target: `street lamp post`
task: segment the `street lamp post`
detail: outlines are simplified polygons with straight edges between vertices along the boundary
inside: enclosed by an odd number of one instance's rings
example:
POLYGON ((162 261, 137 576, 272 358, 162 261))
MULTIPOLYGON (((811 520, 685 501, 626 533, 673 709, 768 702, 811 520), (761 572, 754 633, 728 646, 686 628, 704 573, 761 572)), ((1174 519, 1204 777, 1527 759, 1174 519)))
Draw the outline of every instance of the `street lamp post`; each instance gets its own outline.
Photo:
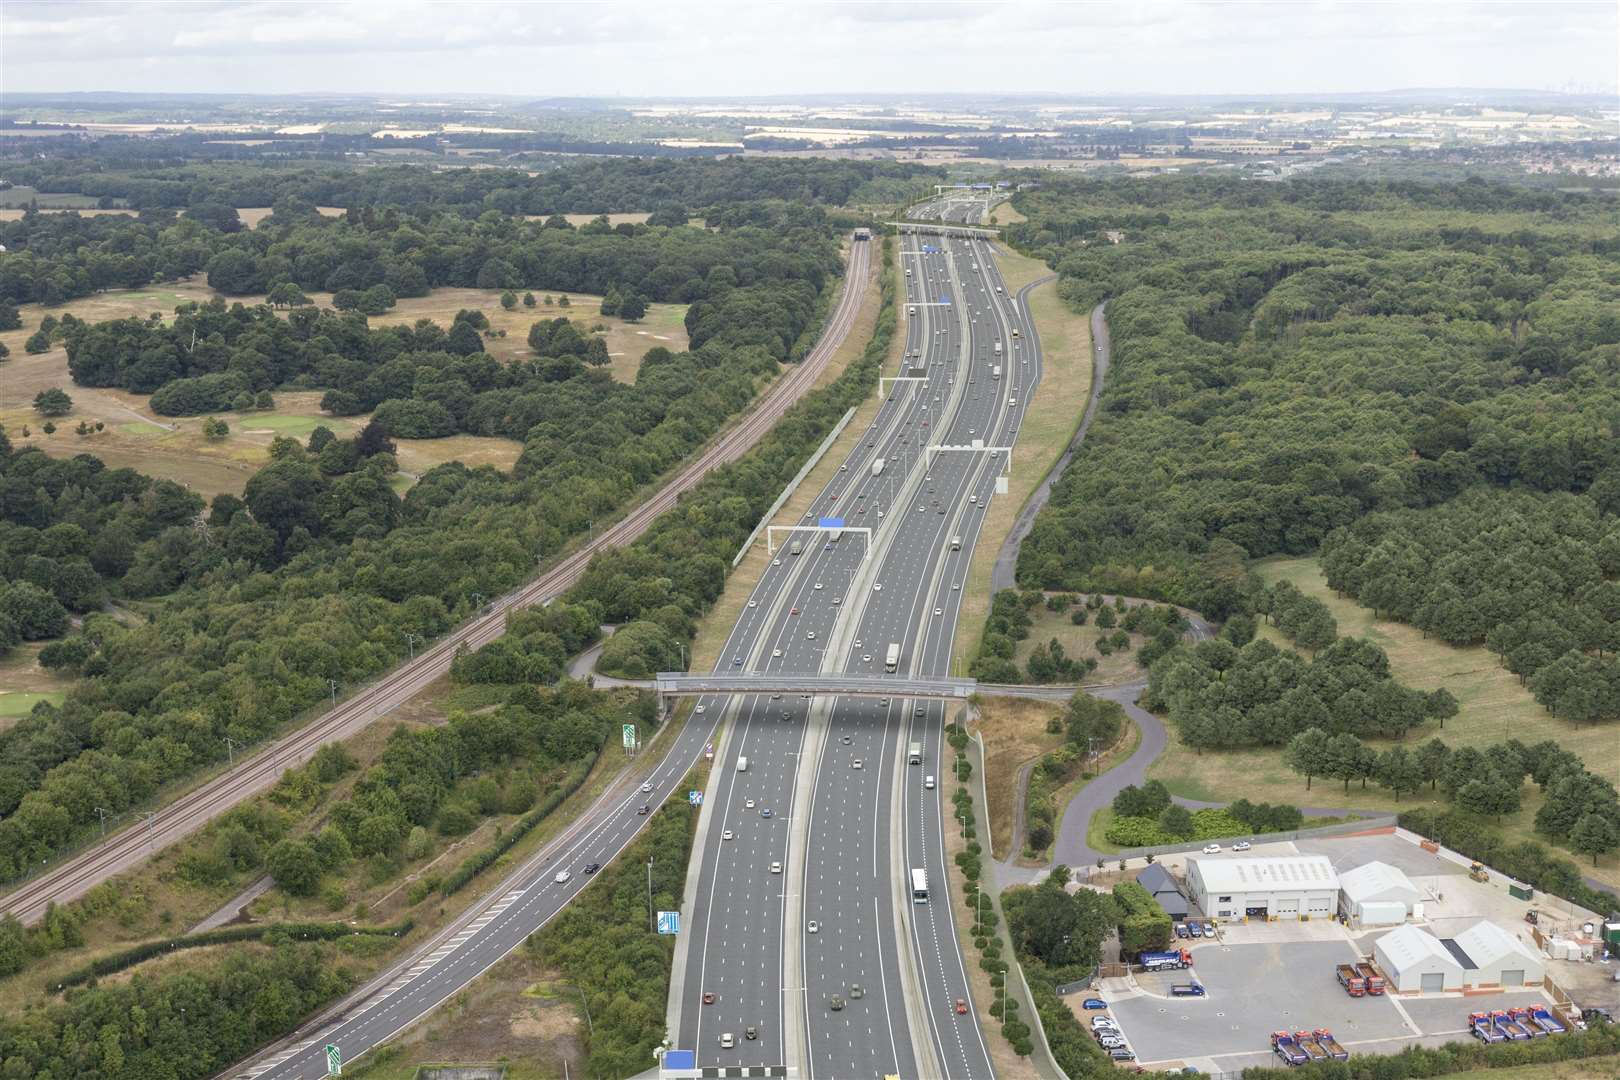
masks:
POLYGON ((407 643, 411 659, 413 662, 415 657, 414 648, 415 644, 423 642, 423 639, 418 635, 412 632, 408 632, 404 634, 407 643))
POLYGON ((224 736, 223 739, 227 747, 229 765, 234 765, 234 749, 239 745, 235 740, 228 736, 224 736))
POLYGON ((100 824, 100 833, 103 838, 105 837, 105 829, 108 811, 98 806, 95 808, 100 824))

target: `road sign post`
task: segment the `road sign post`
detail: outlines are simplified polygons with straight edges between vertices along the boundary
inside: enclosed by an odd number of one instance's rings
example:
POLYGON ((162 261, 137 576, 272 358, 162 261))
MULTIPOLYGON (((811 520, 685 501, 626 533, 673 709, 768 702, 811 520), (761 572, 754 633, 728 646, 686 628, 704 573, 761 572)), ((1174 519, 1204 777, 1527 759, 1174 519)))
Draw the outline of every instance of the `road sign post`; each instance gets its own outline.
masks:
POLYGON ((696 807, 700 807, 703 802, 703 792, 700 790, 689 790, 688 799, 691 806, 696 807))
POLYGON ((622 739, 624 748, 628 751, 633 751, 637 742, 637 736, 636 725, 632 724, 624 724, 622 727, 622 739))
POLYGON ((342 1068, 340 1048, 335 1044, 327 1044, 324 1048, 326 1056, 328 1069, 327 1076, 332 1077, 341 1076, 342 1068))
POLYGON ((657 916, 657 933, 663 935, 678 935, 680 931, 680 913, 676 911, 658 911, 657 916))

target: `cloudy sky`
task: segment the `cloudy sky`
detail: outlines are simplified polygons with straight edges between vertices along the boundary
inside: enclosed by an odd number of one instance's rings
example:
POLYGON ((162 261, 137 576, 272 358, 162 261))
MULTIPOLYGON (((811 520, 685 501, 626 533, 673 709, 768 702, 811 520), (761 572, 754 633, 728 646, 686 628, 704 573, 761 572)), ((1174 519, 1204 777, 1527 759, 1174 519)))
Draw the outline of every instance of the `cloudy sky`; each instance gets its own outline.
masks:
POLYGON ((1542 2, 1153 0, 1011 0, 1007 2, 732 2, 728 0, 625 0, 621 2, 431 2, 427 0, 194 0, 180 3, 5 0, 0 6, 0 92, 49 91, 504 93, 527 95, 710 96, 829 92, 1288 93, 1468 86, 1615 92, 1620 5, 1613 0, 1542 2))

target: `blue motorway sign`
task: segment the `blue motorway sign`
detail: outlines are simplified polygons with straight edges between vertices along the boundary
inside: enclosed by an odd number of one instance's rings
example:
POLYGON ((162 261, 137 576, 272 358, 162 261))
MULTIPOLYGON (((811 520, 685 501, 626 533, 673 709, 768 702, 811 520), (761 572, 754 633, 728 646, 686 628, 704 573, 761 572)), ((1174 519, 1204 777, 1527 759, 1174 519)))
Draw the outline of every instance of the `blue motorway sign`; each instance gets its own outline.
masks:
POLYGON ((676 911, 658 911, 657 916, 657 932, 662 935, 675 935, 680 933, 680 913, 676 911))
POLYGON ((685 1069, 695 1069, 695 1051, 688 1049, 669 1049, 664 1052, 662 1063, 663 1068, 668 1070, 685 1069))
POLYGON ((841 528, 845 527, 845 520, 837 517, 820 517, 818 520, 818 527, 823 528, 841 528))

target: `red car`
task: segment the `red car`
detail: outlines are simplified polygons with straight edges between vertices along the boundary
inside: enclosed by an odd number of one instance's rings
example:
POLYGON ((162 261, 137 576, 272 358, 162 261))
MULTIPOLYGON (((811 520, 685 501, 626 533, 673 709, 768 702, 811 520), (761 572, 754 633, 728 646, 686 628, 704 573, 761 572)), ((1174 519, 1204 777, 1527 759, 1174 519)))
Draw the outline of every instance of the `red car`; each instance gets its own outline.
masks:
POLYGON ((957 1015, 965 1015, 968 1011, 967 1005, 964 999, 956 999, 955 1004, 955 1011, 957 1015))
POLYGON ((790 615, 796 615, 800 613, 800 609, 797 607, 792 607, 790 610, 790 615))
POLYGON ((715 999, 715 994, 712 992, 704 992, 702 996, 703 1004, 710 1005, 714 1003, 715 999))

